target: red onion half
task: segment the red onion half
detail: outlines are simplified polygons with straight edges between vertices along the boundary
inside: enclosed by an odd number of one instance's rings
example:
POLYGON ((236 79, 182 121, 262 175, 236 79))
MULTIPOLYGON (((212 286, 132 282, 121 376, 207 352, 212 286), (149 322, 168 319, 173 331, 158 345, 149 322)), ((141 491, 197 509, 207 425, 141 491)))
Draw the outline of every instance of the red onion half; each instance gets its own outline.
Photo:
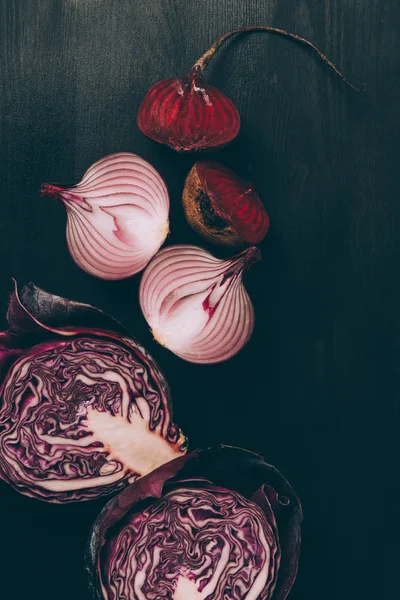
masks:
POLYGON ((254 310, 248 294, 243 284, 242 277, 244 270, 260 258, 260 251, 255 247, 251 247, 239 254, 227 260, 218 259, 208 252, 196 246, 184 245, 168 246, 158 253, 146 268, 140 285, 139 298, 142 311, 157 341, 180 357, 190 362, 201 363, 216 363, 224 361, 235 355, 247 342, 251 336, 254 326, 254 310))
POLYGON ((169 230, 169 198, 166 186, 160 175, 147 161, 132 153, 116 153, 105 157, 92 165, 86 172, 81 182, 70 188, 63 188, 50 184, 43 184, 41 189, 43 194, 62 199, 67 211, 67 244, 72 257, 79 267, 90 274, 103 279, 114 280, 126 278, 142 270, 164 242, 169 230))

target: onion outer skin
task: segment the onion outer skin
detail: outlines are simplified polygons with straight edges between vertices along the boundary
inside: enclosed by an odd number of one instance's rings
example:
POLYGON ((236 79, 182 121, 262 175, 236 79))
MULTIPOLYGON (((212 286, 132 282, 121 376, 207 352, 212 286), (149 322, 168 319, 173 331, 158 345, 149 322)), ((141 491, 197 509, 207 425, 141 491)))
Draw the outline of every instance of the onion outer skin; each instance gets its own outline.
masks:
POLYGON ((218 259, 206 251, 196 246, 184 245, 167 246, 155 256, 144 272, 139 289, 139 300, 143 314, 151 329, 154 339, 186 361, 203 364, 219 363, 229 359, 242 349, 249 340, 254 328, 254 308, 242 281, 242 272, 261 257, 258 248, 251 247, 231 259, 225 260, 218 259))
POLYGON ((70 188, 63 188, 50 184, 42 184, 42 195, 48 195, 62 200, 67 211, 67 221, 66 234, 68 248, 73 259, 81 269, 98 278, 109 280, 117 280, 129 277, 141 271, 165 241, 169 231, 169 197, 165 183, 153 166, 142 158, 134 154, 121 152, 109 155, 99 160, 88 169, 79 183, 70 188))

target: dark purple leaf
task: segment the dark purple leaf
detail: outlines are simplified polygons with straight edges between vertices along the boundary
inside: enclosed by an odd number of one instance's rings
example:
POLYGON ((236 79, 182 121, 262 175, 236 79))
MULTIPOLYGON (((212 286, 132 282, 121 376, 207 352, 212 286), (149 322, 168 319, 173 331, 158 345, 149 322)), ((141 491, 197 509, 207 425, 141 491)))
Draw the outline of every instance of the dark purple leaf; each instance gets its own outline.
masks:
POLYGON ((18 293, 17 286, 11 295, 7 313, 7 318, 9 325, 9 330, 15 333, 33 331, 37 331, 38 327, 32 317, 45 325, 56 328, 77 327, 100 329, 128 334, 126 329, 116 320, 102 311, 90 305, 63 298, 49 293, 31 283, 26 284, 18 293))

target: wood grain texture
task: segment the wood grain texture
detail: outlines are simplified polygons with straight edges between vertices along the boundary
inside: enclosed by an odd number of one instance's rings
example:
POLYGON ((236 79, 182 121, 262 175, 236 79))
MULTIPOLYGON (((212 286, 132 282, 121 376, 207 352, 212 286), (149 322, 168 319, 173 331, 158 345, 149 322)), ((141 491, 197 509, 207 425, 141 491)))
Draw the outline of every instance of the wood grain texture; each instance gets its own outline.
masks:
MULTIPOLYGON (((303 499, 305 516, 300 572, 291 600, 350 600, 394 597, 397 588, 399 427, 400 243, 398 177, 400 104, 399 71, 399 3, 395 0, 120 0, 5 0, 1 1, 0 129, 1 151, 0 202, 0 306, 5 309, 12 276, 21 282, 33 281, 49 291, 98 306, 123 321, 156 357, 172 385, 177 419, 196 446, 221 441, 261 453, 291 480, 303 499), (254 267, 247 280, 258 318, 253 339, 241 354, 225 364, 210 368, 187 364, 153 343, 137 302, 138 277, 119 282, 103 282, 81 272, 69 256, 65 241, 65 215, 61 205, 38 194, 41 182, 76 182, 91 163, 111 151, 134 151, 150 161, 166 179, 171 193, 171 243, 202 243, 185 223, 180 200, 184 179, 195 158, 178 155, 145 139, 136 128, 136 111, 146 90, 159 79, 183 74, 221 34, 240 25, 271 24, 304 35, 326 53, 355 84, 365 82, 368 92, 357 96, 309 52, 281 38, 260 33, 237 37, 220 50, 208 70, 208 80, 233 98, 242 115, 242 129, 236 141, 214 156, 256 183, 271 217, 272 229, 262 246, 264 264, 254 267)), ((50 506, 21 497, 1 484, 2 564, 4 597, 79 600, 89 600, 81 555, 91 523, 101 506, 98 502, 66 507, 50 506)))

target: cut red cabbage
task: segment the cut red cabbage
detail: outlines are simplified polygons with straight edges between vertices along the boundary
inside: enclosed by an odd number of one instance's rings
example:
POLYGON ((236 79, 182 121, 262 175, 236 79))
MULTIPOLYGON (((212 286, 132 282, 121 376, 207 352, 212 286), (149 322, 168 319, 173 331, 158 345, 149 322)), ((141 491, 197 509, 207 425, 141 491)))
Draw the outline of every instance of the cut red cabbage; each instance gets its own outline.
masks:
POLYGON ((88 546, 87 565, 95 597, 104 600, 233 600, 285 600, 296 578, 300 545, 301 506, 296 494, 280 473, 258 456, 240 449, 221 446, 215 449, 198 450, 162 466, 134 483, 109 502, 94 525, 88 546))
POLYGON ((20 298, 17 290, 11 295, 8 313, 9 330, 0 335, 1 404, 0 409, 0 476, 17 490, 27 495, 53 502, 66 502, 91 499, 120 490, 124 486, 185 452, 186 439, 172 420, 170 396, 167 384, 156 363, 139 343, 127 334, 120 324, 97 309, 49 294, 31 284, 23 289, 20 298))

